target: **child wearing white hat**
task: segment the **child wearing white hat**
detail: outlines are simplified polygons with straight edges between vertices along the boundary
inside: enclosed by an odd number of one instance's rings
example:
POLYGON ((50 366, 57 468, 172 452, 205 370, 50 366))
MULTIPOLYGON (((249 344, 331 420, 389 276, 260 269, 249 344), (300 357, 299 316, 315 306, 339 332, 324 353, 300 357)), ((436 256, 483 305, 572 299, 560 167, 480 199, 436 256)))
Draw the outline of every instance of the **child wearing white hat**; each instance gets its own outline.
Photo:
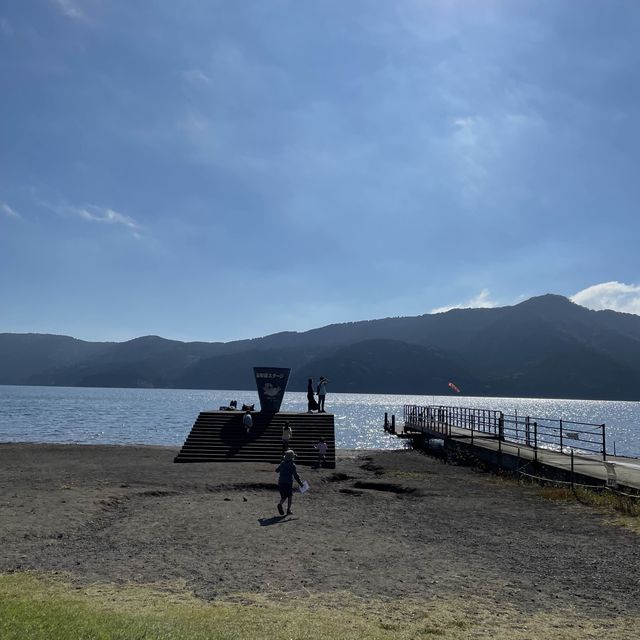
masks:
POLYGON ((283 503, 287 500, 287 515, 292 515, 291 506, 292 506, 293 484, 294 478, 301 487, 303 482, 297 472, 296 466, 294 462, 295 454, 293 450, 289 449, 285 453, 282 461, 275 471, 279 473, 279 478, 278 485, 281 499, 277 504, 277 508, 280 515, 285 515, 283 507, 283 503))

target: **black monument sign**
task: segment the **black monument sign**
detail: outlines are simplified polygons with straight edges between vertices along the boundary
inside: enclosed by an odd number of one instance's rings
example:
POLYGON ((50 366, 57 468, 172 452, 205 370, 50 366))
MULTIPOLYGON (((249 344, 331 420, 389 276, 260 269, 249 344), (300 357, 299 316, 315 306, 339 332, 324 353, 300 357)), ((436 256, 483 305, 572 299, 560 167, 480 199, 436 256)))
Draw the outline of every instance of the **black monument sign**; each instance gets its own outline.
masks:
POLYGON ((262 412, 275 413, 279 411, 288 381, 291 369, 289 368, 263 367, 254 367, 254 374, 262 412))

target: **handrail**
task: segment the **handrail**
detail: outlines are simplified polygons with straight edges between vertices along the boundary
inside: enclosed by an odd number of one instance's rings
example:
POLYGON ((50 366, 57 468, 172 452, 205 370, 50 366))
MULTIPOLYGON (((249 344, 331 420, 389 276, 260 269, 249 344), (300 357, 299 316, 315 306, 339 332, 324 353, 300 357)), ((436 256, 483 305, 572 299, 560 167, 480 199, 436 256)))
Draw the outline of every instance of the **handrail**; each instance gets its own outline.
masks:
POLYGON ((568 455, 572 451, 589 455, 599 454, 606 461, 606 425, 558 419, 506 414, 500 410, 440 405, 404 405, 405 430, 414 426, 422 428, 428 427, 430 432, 451 437, 453 428, 470 431, 471 442, 474 437, 495 438, 499 443, 505 442, 532 447, 536 453, 539 448, 556 451, 568 455))

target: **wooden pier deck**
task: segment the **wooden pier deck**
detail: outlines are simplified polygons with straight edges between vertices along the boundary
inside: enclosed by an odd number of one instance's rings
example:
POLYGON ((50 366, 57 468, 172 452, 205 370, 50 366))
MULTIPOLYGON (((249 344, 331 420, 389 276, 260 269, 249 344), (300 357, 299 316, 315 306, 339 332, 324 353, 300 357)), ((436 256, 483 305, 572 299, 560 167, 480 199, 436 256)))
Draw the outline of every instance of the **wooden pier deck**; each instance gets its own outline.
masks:
POLYGON ((289 446, 296 452, 296 464, 312 466, 317 463, 318 453, 314 446, 322 437, 328 446, 325 467, 335 468, 335 439, 334 416, 329 413, 313 413, 284 412, 272 413, 252 412, 253 427, 248 435, 242 424, 244 411, 205 411, 200 413, 175 460, 179 463, 198 462, 254 462, 279 463, 282 458, 282 432, 285 422, 289 421, 293 434, 289 446))
POLYGON ((433 408, 434 419, 416 419, 417 412, 405 410, 404 424, 396 426, 396 435, 424 441, 432 439, 443 440, 445 448, 461 449, 483 461, 497 467, 513 470, 536 477, 536 470, 544 470, 547 476, 551 475, 570 483, 571 479, 577 484, 589 484, 595 486, 607 486, 621 490, 629 490, 634 494, 640 492, 640 459, 607 455, 604 436, 598 444, 603 450, 590 452, 582 450, 572 452, 565 444, 561 449, 543 444, 510 441, 509 434, 512 430, 497 421, 493 424, 487 420, 489 427, 485 431, 468 427, 482 424, 477 419, 461 421, 459 413, 447 420, 447 411, 437 414, 438 408, 433 408), (461 423, 465 426, 455 426, 452 422, 461 423))

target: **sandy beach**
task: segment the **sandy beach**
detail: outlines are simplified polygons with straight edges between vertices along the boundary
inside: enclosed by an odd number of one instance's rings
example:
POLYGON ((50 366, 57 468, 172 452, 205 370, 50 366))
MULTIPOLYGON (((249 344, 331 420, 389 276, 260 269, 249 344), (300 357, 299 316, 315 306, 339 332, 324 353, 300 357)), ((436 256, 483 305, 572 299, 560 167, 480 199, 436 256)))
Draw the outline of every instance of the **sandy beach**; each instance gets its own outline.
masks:
POLYGON ((467 468, 447 464, 415 451, 363 452, 340 451, 336 470, 299 469, 312 488, 308 494, 294 496, 293 517, 279 518, 276 512, 276 476, 273 465, 227 464, 174 464, 175 448, 5 444, 0 446, 0 573, 28 571, 65 574, 81 585, 97 582, 159 584, 182 580, 199 598, 214 600, 244 593, 300 595, 345 592, 357 597, 397 599, 474 598, 529 614, 570 610, 587 617, 640 616, 640 540, 636 534, 611 523, 609 517, 575 503, 557 503, 538 496, 535 490, 467 468))

